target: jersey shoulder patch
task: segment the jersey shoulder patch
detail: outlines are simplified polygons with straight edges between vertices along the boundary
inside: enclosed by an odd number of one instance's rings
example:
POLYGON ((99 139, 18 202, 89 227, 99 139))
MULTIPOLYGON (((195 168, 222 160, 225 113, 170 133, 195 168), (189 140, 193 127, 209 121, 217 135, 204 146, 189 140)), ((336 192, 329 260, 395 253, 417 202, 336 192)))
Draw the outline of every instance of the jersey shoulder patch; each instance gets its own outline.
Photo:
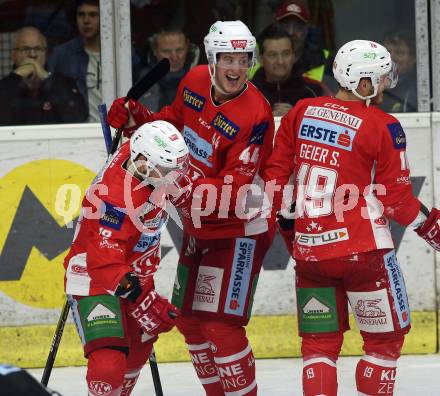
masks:
POLYGON ((263 122, 254 126, 251 133, 249 141, 249 145, 254 144, 258 145, 262 145, 263 144, 265 135, 268 129, 269 123, 266 121, 263 122))
POLYGON ((392 139, 393 145, 395 149, 405 149, 406 147, 406 136, 404 131, 400 123, 396 121, 396 123, 387 124, 387 127, 392 139))

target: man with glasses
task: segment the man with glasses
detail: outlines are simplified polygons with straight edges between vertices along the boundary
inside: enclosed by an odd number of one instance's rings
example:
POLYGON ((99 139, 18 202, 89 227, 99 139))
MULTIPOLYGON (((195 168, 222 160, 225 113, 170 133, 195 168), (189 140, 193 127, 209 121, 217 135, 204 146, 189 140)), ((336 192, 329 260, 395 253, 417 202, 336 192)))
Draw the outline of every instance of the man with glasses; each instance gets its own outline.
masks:
MULTIPOLYGON (((274 149, 265 169, 265 180, 282 186, 286 185, 291 175, 295 175, 295 188, 289 197, 295 202, 294 238, 292 248, 295 261, 299 334, 302 338, 303 372, 303 396, 337 396, 337 360, 342 346, 344 332, 349 329, 348 302, 351 307, 363 340, 364 355, 356 366, 356 384, 359 395, 393 395, 396 376, 396 367, 406 335, 410 329, 410 312, 404 279, 397 259, 389 226, 389 218, 414 230, 436 250, 440 251, 440 212, 435 208, 430 211, 413 195, 407 158, 405 133, 398 120, 376 107, 382 103, 384 89, 395 87, 397 80, 390 54, 381 44, 365 40, 353 40, 339 48, 333 66, 334 76, 340 87, 335 97, 321 97, 300 100, 283 118, 275 140, 274 149)), ((275 208, 281 208, 279 196, 275 201, 275 208)))
POLYGON ((181 82, 174 102, 156 114, 130 100, 126 109, 123 98, 113 103, 108 116, 111 126, 119 128, 127 124, 129 111, 137 124, 154 119, 165 119, 181 130, 189 149, 190 159, 190 177, 182 187, 191 198, 184 203, 172 202, 182 210, 183 238, 172 301, 183 312, 175 324, 184 336, 197 374, 208 396, 230 395, 234 394, 253 396, 257 394, 254 356, 246 335, 245 327, 251 315, 253 298, 264 256, 271 243, 274 227, 261 214, 261 204, 258 200, 262 187, 259 169, 263 167, 271 151, 274 132, 273 116, 269 104, 255 86, 247 82, 247 72, 254 63, 256 39, 242 21, 218 21, 212 25, 204 41, 208 64, 195 67, 188 72, 181 82))
POLYGON ((68 76, 74 79, 88 106, 89 112, 88 122, 99 122, 98 105, 102 102, 101 81, 100 38, 100 25, 99 0, 78 0, 76 3, 76 19, 79 36, 55 48, 49 60, 49 70, 55 72, 68 76))
POLYGON ((86 104, 76 86, 75 81, 56 73, 52 74, 45 69, 46 62, 47 44, 46 39, 40 31, 33 27, 23 27, 14 33, 11 58, 13 62, 13 71, 0 81, 0 125, 21 125, 84 122, 87 115, 86 104))

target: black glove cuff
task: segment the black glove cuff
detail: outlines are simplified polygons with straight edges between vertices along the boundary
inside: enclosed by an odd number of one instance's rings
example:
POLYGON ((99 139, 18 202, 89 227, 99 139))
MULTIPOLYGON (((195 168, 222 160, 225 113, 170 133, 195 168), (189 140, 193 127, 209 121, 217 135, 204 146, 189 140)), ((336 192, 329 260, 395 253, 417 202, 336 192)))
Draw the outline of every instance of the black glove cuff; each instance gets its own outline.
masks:
POLYGON ((277 220, 280 227, 283 231, 293 231, 294 229, 294 221, 293 217, 292 219, 285 218, 279 215, 277 215, 277 220))
POLYGON ((130 272, 124 275, 128 283, 125 287, 120 284, 116 290, 115 293, 116 296, 125 298, 133 302, 138 298, 142 291, 142 288, 138 277, 134 274, 130 272))

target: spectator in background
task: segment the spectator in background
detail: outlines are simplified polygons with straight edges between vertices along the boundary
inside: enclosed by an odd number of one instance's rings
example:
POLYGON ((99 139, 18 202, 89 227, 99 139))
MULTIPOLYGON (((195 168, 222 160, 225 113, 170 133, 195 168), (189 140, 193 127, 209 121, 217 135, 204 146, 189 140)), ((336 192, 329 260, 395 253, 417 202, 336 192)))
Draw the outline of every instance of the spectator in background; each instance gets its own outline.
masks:
POLYGON ((416 61, 416 55, 414 41, 405 31, 394 31, 386 34, 383 41, 383 44, 391 54, 391 58, 396 64, 399 77, 399 83, 395 88, 384 91, 384 100, 381 107, 384 111, 393 113, 402 112, 417 112, 417 84, 416 61))
POLYGON ((71 40, 55 48, 49 60, 49 70, 53 72, 57 72, 75 79, 79 90, 86 101, 89 111, 88 122, 99 122, 99 115, 97 107, 102 101, 101 84, 100 38, 100 25, 99 0, 78 0, 76 7, 76 19, 79 35, 71 40))
POLYGON ((40 31, 33 27, 23 27, 14 33, 11 57, 13 64, 13 71, 0 81, 0 125, 19 125, 65 123, 84 122, 87 117, 87 109, 86 104, 78 90, 74 80, 56 73, 51 74, 45 69, 47 45, 46 39, 40 31))
POLYGON ((310 12, 306 0, 289 0, 281 3, 276 10, 275 16, 275 20, 281 24, 293 39, 296 59, 295 66, 295 73, 302 74, 307 77, 319 81, 323 81, 324 75, 326 68, 327 60, 330 54, 327 50, 323 49, 321 43, 310 40, 309 32, 310 26, 310 12))
POLYGON ((194 44, 190 43, 184 32, 178 28, 174 29, 164 29, 152 36, 152 56, 147 67, 142 70, 140 76, 141 77, 149 71, 153 65, 164 58, 168 58, 170 62, 170 72, 149 90, 144 97, 141 98, 140 102, 148 107, 154 112, 159 111, 163 106, 171 104, 174 100, 178 86, 181 80, 190 69, 199 63, 200 52, 199 48, 194 44))
POLYGON ((260 63, 262 67, 258 69, 252 80, 254 84, 264 95, 269 102, 271 106, 274 116, 282 116, 288 112, 293 105, 300 99, 320 96, 326 93, 321 84, 315 80, 309 79, 293 72, 296 59, 293 40, 287 31, 280 24, 274 23, 264 29, 258 37, 260 63))

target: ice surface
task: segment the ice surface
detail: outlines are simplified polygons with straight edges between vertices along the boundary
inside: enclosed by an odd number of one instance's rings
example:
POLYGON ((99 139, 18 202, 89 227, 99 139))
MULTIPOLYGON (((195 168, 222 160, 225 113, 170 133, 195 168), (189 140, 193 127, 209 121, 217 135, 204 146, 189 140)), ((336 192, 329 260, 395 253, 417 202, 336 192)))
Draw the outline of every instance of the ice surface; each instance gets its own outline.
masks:
MULTIPOLYGON (((440 355, 405 355, 398 361, 397 381, 395 389, 395 396, 413 396, 417 395, 430 396, 440 396, 440 355)), ((256 361, 257 367, 257 379, 259 387, 259 396, 302 396, 301 383, 302 363, 301 359, 260 359, 256 361)), ((159 368, 164 396, 204 396, 203 390, 197 379, 190 363, 159 363, 159 368)), ((50 388, 58 391, 64 396, 87 396, 87 391, 85 381, 85 367, 54 368, 49 383, 50 388)), ((354 378, 355 366, 360 357, 343 357, 338 360, 339 390, 339 396, 346 396, 357 395, 354 378)), ((141 373, 140 378, 132 396, 155 396, 149 367, 147 365, 141 373)), ((43 369, 33 369, 29 372, 40 381, 43 369)))

